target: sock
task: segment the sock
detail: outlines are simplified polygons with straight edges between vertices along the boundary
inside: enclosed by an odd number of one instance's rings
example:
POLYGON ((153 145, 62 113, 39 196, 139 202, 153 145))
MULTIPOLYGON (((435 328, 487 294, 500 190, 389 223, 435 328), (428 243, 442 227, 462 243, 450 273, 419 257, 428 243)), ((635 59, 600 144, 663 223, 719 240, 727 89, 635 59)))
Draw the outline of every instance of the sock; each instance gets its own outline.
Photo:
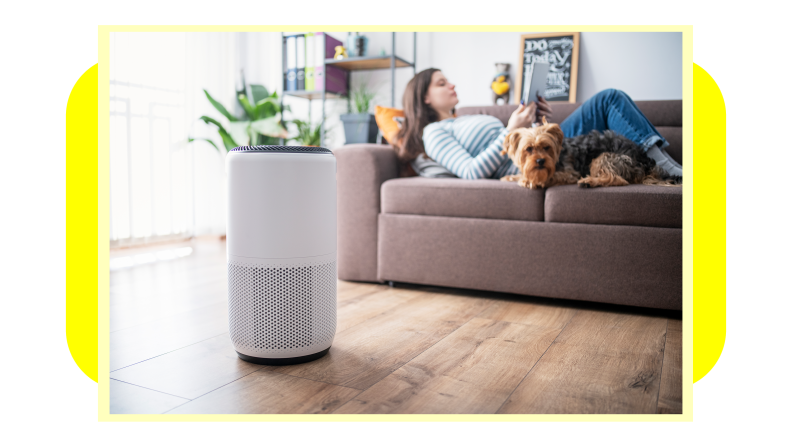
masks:
POLYGON ((656 161, 657 165, 665 170, 671 175, 682 176, 682 166, 675 161, 667 152, 656 145, 654 145, 647 151, 647 155, 656 161))

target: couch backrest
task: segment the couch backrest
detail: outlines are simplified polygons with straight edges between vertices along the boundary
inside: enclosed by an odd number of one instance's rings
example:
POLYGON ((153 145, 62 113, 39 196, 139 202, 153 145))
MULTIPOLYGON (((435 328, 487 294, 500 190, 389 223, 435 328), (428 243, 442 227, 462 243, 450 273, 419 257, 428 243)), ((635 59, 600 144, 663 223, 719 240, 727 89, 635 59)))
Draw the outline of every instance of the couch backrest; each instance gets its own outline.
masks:
MULTIPOLYGON (((668 152, 680 165, 682 161, 682 100, 663 100, 661 101, 635 101, 637 106, 657 129, 660 134, 669 142, 668 152)), ((508 105, 462 107, 456 110, 458 116, 477 114, 485 114, 495 116, 506 125, 510 116, 518 105, 508 105)), ((550 122, 560 123, 582 104, 580 103, 560 103, 552 103, 553 115, 550 122)))

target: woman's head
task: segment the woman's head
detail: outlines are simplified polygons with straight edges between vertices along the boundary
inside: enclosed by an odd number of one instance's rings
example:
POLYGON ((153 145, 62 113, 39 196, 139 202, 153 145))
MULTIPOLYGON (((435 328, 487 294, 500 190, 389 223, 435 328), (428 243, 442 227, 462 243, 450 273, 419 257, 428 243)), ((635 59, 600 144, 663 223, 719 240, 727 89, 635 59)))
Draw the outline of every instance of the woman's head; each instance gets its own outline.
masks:
POLYGON ((409 81, 405 90, 402 102, 405 115, 405 122, 398 134, 396 146, 398 158, 403 162, 410 162, 424 152, 422 137, 424 127, 429 124, 451 116, 454 108, 458 102, 457 96, 454 90, 455 86, 448 81, 439 69, 429 68, 417 74, 409 81))
POLYGON ((455 89, 455 85, 448 81, 441 71, 437 70, 432 73, 430 83, 426 92, 423 98, 423 102, 437 112, 440 118, 443 119, 452 116, 452 112, 459 101, 455 89))

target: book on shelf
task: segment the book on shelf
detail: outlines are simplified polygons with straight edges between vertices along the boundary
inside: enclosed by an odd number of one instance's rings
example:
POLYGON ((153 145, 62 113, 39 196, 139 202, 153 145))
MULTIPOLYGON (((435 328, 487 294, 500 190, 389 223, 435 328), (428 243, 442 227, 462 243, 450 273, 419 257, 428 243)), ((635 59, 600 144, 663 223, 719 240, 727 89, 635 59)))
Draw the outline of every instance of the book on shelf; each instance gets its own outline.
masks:
POLYGON ((315 56, 315 35, 311 33, 306 34, 305 77, 305 91, 313 91, 315 88, 314 70, 315 56))
POLYGON ((305 80, 306 56, 305 35, 298 35, 296 38, 296 90, 305 90, 305 80))
POLYGON ((324 67, 324 59, 332 59, 335 54, 335 47, 341 45, 342 42, 324 33, 315 33, 315 54, 316 58, 314 68, 315 90, 321 91, 322 89, 343 95, 346 94, 346 75, 344 71, 336 67, 328 66, 324 67), (324 47, 324 51, 320 50, 324 47), (341 82, 338 81, 343 78, 341 82))

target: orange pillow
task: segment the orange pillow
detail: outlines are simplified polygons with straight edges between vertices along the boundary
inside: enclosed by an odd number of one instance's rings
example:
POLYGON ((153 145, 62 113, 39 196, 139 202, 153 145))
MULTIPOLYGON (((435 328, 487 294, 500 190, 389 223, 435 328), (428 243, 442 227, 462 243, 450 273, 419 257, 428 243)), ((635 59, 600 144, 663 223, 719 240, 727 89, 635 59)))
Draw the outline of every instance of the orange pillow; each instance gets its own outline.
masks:
POLYGON ((392 145, 400 128, 398 124, 394 119, 395 117, 399 117, 403 118, 405 116, 403 110, 378 106, 375 107, 375 120, 384 138, 392 145))

